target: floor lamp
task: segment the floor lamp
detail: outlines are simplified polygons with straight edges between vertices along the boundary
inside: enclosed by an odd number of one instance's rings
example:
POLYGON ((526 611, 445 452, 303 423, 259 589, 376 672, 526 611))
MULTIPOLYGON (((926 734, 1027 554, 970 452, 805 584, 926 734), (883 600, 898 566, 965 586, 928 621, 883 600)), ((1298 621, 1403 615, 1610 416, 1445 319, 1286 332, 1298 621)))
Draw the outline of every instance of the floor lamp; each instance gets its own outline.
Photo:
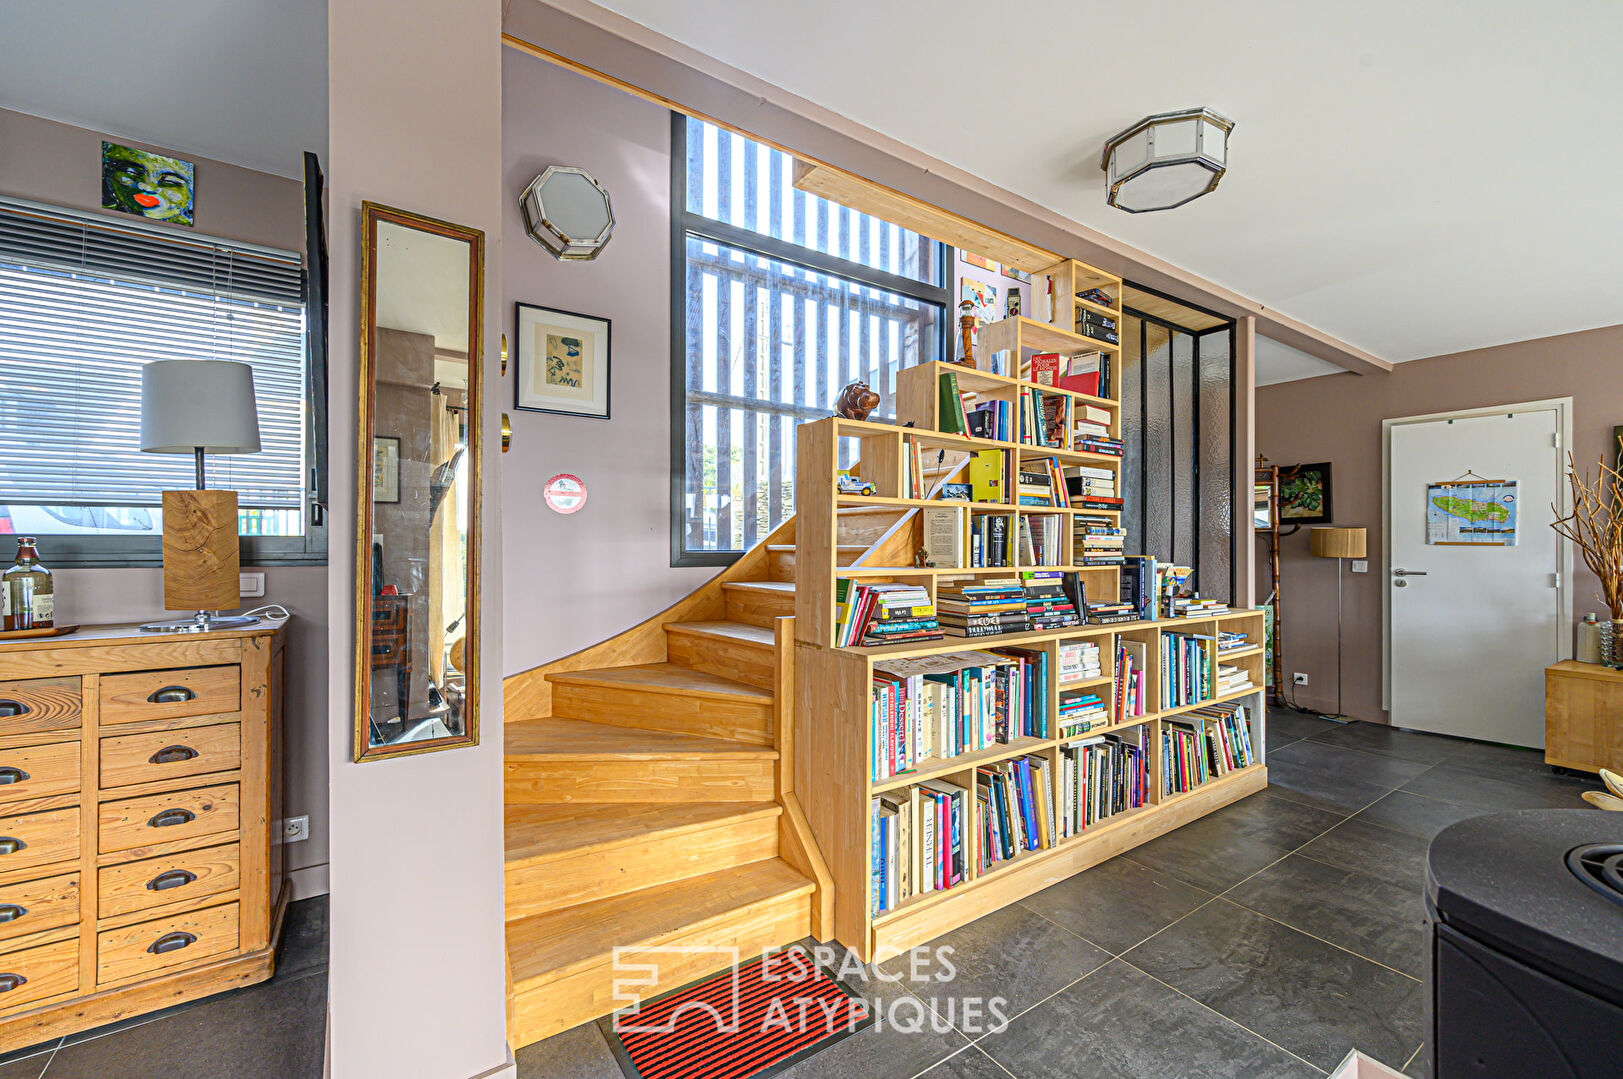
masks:
POLYGON ((1366 529, 1362 527, 1341 527, 1323 526, 1311 528, 1309 540, 1311 556, 1337 559, 1337 711, 1332 715, 1323 715, 1322 718, 1344 722, 1348 719, 1343 711, 1342 686, 1343 597, 1342 582, 1344 561, 1348 559, 1361 559, 1366 557, 1366 529))

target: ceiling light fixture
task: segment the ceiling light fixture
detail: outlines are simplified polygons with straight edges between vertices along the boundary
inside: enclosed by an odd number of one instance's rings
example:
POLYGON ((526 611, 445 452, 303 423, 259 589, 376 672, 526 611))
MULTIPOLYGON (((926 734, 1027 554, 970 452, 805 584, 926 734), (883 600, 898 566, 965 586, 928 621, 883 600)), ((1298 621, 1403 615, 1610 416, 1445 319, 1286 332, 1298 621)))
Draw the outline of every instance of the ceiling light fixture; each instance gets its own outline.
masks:
POLYGON ((1108 177, 1107 203, 1132 214, 1175 208, 1214 190, 1227 168, 1227 138, 1234 125, 1231 120, 1203 107, 1148 116, 1107 141, 1101 165, 1108 177))

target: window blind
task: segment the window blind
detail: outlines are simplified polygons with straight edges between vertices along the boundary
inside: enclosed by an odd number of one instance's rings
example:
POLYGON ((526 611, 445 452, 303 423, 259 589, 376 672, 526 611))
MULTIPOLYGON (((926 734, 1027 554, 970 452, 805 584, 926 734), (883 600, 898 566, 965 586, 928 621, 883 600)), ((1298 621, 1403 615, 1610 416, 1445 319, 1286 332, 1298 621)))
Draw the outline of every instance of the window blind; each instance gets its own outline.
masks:
POLYGON ((140 367, 156 359, 232 359, 252 365, 263 450, 258 454, 209 457, 208 486, 236 490, 244 508, 296 508, 302 505, 305 445, 305 373, 300 262, 298 254, 166 230, 0 197, 0 504, 79 505, 159 505, 162 491, 194 486, 191 457, 140 452, 140 367))

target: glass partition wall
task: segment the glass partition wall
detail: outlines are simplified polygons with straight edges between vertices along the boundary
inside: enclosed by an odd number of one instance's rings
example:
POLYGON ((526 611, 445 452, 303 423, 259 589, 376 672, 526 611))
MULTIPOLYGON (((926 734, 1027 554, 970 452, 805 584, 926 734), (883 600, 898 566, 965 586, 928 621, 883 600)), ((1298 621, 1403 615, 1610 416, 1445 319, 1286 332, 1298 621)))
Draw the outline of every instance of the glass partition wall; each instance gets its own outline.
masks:
POLYGON ((1231 602, 1234 590, 1235 542, 1233 531, 1234 420, 1233 323, 1196 331, 1127 306, 1122 327, 1121 407, 1124 448, 1123 489, 1126 548, 1194 569, 1194 586, 1205 596, 1231 602))

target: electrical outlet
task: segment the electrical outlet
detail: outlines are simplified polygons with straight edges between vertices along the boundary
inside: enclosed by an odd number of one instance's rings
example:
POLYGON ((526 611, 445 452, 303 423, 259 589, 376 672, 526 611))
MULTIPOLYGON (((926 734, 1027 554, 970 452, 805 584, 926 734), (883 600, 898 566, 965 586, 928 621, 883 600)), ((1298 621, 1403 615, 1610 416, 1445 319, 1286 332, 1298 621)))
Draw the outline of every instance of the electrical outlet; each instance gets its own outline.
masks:
POLYGON ((1350 568, 1351 572, 1355 574, 1364 574, 1368 572, 1369 564, 1367 560, 1352 560, 1350 568))
POLYGON ((239 597, 263 597, 265 593, 265 574, 261 572, 239 573, 239 597))
POLYGON ((1305 686, 1309 685, 1309 677, 1306 673, 1300 672, 1293 673, 1293 684, 1299 686, 1305 686))
POLYGON ((284 819, 282 831, 283 842, 290 843, 303 841, 309 839, 309 818, 307 814, 296 817, 284 819))

